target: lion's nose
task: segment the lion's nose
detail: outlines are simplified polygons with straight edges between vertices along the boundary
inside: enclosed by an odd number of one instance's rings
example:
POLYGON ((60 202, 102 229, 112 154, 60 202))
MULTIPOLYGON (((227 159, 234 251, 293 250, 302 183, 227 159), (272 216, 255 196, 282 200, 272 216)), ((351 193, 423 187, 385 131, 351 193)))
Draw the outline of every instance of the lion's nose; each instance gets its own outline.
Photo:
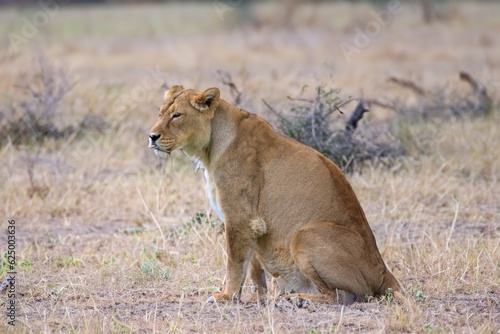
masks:
POLYGON ((154 142, 159 139, 161 135, 156 133, 150 133, 149 136, 150 139, 154 142))
POLYGON ((153 147, 157 145, 156 144, 155 142, 159 139, 161 135, 157 133, 150 133, 149 136, 149 147, 153 147))

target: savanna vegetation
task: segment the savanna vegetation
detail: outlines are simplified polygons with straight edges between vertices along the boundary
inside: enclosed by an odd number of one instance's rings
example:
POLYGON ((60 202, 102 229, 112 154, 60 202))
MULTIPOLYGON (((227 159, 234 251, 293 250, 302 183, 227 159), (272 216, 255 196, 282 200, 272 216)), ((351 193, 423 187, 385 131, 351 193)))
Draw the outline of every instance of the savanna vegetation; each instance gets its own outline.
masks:
MULTIPOLYGON (((0 253, 8 253, 8 220, 16 220, 16 323, 14 329, 3 314, 1 331, 102 333, 145 332, 267 333, 394 332, 446 333, 451 332, 496 333, 500 328, 500 275, 499 271, 500 193, 500 70, 500 7, 498 3, 451 2, 440 4, 433 22, 424 21, 419 5, 401 0, 400 11, 362 46, 356 46, 356 33, 375 19, 372 11, 386 10, 387 3, 330 3, 300 4, 291 12, 277 3, 260 3, 256 6, 228 7, 223 12, 212 3, 85 6, 64 5, 31 35, 24 33, 40 7, 0 7, 0 69, 0 232, 0 253), (206 303, 212 292, 223 285, 225 254, 223 225, 210 210, 204 194, 203 176, 183 154, 177 151, 167 160, 160 160, 147 147, 148 127, 155 121, 164 90, 175 84, 198 89, 220 86, 223 98, 270 121, 277 130, 315 147, 343 167, 366 213, 386 263, 405 288, 412 305, 408 308, 387 297, 349 306, 312 304, 303 309, 279 297, 274 279, 268 276, 268 305, 253 303, 249 286, 244 288, 242 303, 206 303), (342 42, 357 48, 346 56, 342 42), (12 33, 24 38, 12 47, 12 33)), ((1 257, 2 282, 8 283, 9 258, 1 257)), ((3 285, 0 307, 6 310, 10 301, 3 285)))

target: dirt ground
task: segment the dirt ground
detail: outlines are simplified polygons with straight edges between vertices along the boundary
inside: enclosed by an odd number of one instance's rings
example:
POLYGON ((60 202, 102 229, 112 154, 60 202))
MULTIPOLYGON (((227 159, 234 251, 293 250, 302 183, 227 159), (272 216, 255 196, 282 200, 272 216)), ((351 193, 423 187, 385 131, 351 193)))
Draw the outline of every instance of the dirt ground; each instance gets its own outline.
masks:
MULTIPOLYGON (((385 262, 406 289, 410 307, 385 299, 347 306, 311 304, 303 309, 279 297, 275 281, 270 276, 268 303, 262 306, 252 300, 251 287, 245 287, 241 303, 206 303, 213 291, 222 286, 226 258, 222 225, 208 209, 202 175, 182 153, 176 151, 168 161, 159 160, 147 147, 148 127, 155 121, 165 87, 177 84, 198 89, 220 86, 224 100, 234 101, 229 88, 222 83, 217 71, 228 72, 242 93, 242 107, 272 121, 272 115, 261 100, 285 110, 290 102, 287 96, 298 96, 304 87, 306 96, 319 84, 342 88, 341 95, 417 102, 413 93, 386 80, 390 75, 410 79, 431 90, 451 90, 465 94, 471 88, 458 79, 459 70, 474 74, 498 105, 500 81, 500 5, 493 2, 482 4, 452 2, 438 9, 438 18, 432 24, 424 24, 417 6, 402 0, 400 11, 349 58, 341 48, 342 42, 356 46, 356 32, 374 20, 372 12, 388 8, 342 2, 298 6, 294 11, 277 4, 230 8, 221 14, 214 5, 62 6, 31 38, 23 35, 24 26, 41 8, 0 9, 1 60, 0 65, 0 125, 13 117, 12 110, 22 110, 27 91, 40 78, 40 54, 57 69, 64 69, 70 89, 51 116, 58 127, 72 126, 83 130, 60 139, 52 138, 36 143, 4 142, 0 148, 0 252, 8 252, 8 222, 15 220, 16 281, 14 298, 9 298, 7 290, 0 294, 0 307, 6 309, 14 299, 16 311, 15 327, 4 315, 1 332, 150 333, 253 333, 406 332, 439 333, 498 333, 500 329, 500 114, 497 106, 489 116, 453 118, 415 124, 408 131, 426 140, 426 153, 410 155, 393 168, 371 165, 347 175, 366 213, 385 262), (25 39, 13 49, 12 33, 25 39)), ((395 117, 393 111, 375 106, 360 126, 395 117)), ((3 282, 9 269, 6 257, 2 264, 3 282)))

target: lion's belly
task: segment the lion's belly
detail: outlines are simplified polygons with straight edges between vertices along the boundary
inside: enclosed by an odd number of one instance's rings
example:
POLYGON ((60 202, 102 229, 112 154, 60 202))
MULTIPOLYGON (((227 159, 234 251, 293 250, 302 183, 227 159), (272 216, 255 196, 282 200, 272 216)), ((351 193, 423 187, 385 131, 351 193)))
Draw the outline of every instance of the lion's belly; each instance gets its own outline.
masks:
POLYGON ((209 174, 205 168, 204 175, 206 182, 205 187, 206 195, 210 205, 211 209, 216 213, 220 220, 225 221, 225 218, 220 205, 219 198, 215 185, 211 180, 209 174))

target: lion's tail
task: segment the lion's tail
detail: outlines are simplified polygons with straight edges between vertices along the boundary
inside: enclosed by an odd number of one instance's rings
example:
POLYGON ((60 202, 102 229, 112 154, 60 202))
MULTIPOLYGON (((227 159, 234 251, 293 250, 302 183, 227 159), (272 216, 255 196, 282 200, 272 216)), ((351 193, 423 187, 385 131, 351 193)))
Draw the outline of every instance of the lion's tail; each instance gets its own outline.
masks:
POLYGON ((387 269, 386 270, 386 283, 384 289, 384 293, 389 289, 391 289, 393 297, 404 305, 409 310, 411 310, 411 305, 410 301, 405 295, 405 294, 404 290, 399 282, 391 272, 387 269))

